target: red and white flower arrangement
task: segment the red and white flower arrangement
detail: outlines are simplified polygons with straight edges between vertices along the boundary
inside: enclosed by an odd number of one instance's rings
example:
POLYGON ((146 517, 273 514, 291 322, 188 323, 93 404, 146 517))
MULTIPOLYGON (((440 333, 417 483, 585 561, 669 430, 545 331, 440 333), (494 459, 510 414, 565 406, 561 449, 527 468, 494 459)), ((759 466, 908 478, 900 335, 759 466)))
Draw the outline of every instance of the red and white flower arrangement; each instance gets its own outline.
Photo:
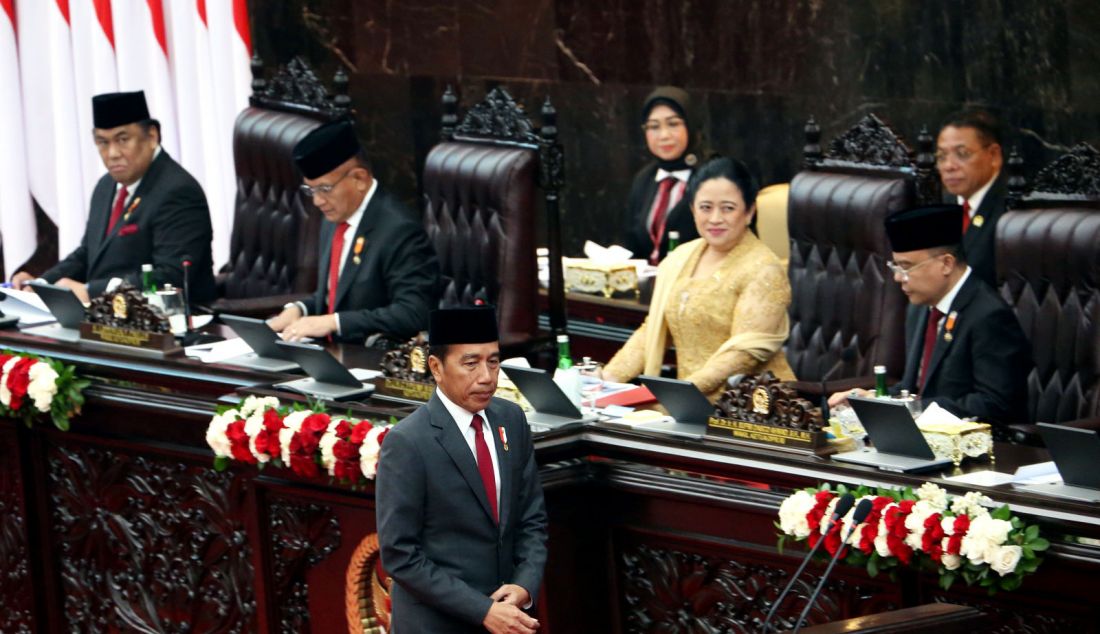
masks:
POLYGON ((83 391, 89 384, 89 380, 76 378, 75 368, 52 359, 6 350, 0 353, 0 416, 22 419, 28 426, 37 418, 48 414, 56 427, 62 430, 68 430, 71 417, 79 413, 84 401, 83 391))
POLYGON ((811 548, 823 539, 823 546, 830 556, 842 548, 841 558, 851 565, 865 566, 871 576, 898 566, 910 566, 939 573, 941 588, 947 589, 960 578, 968 585, 984 587, 991 593, 1000 590, 1014 590, 1020 586, 1025 575, 1034 572, 1041 562, 1040 553, 1049 547, 1049 542, 1040 536, 1038 525, 1026 525, 1019 517, 1013 516, 1007 505, 994 509, 990 499, 976 491, 953 497, 935 484, 926 483, 916 490, 871 489, 863 486, 850 491, 842 485, 834 489, 828 485, 796 491, 781 504, 779 512, 780 549, 788 538, 808 542, 811 548), (840 496, 850 492, 858 500, 871 499, 872 509, 866 520, 852 531, 845 545, 840 542, 852 519, 852 510, 830 529, 827 522, 840 496))
POLYGON ((215 468, 223 470, 233 461, 256 465, 261 468, 268 464, 291 469, 297 475, 308 478, 320 478, 323 474, 342 482, 357 485, 374 478, 382 440, 393 422, 381 424, 348 416, 332 416, 319 407, 311 409, 292 409, 281 404, 276 398, 248 396, 236 407, 222 409, 211 419, 206 434, 207 443, 215 453, 215 468))

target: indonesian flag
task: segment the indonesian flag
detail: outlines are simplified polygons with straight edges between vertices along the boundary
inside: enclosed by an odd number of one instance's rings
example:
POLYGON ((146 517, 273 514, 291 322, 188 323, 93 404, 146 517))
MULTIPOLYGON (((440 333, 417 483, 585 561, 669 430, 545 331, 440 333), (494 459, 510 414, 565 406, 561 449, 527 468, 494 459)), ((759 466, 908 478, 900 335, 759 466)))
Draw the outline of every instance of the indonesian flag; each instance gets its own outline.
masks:
POLYGON ((248 71, 250 54, 236 23, 237 12, 245 14, 244 33, 248 34, 245 0, 207 2, 203 0, 167 2, 168 46, 180 130, 188 132, 180 138, 180 161, 202 184, 209 204, 214 233, 213 252, 215 267, 219 267, 228 260, 236 187, 232 148, 232 131, 236 116, 247 104, 250 74, 240 74, 241 67, 248 71))
MULTIPOLYGON (((110 0, 69 0, 78 129, 78 141, 84 185, 84 201, 89 201, 95 184, 105 173, 104 164, 92 140, 93 121, 91 100, 94 95, 118 91, 114 44, 114 36, 110 0)), ((68 254, 63 250, 60 257, 68 254)))
POLYGON ((5 142, 0 143, 0 190, 0 235, 4 242, 4 268, 6 275, 10 278, 33 253, 36 245, 36 230, 32 202, 28 185, 27 158, 24 149, 23 120, 18 59, 14 0, 0 0, 0 84, 6 88, 0 92, 0 121, 6 122, 5 142))
MULTIPOLYGON (((178 141, 181 131, 177 123, 175 101, 169 68, 167 35, 162 0, 112 0, 111 4, 114 33, 118 34, 115 44, 119 91, 144 90, 150 115, 161 122, 161 144, 169 154, 178 159, 180 146, 178 141)), ((174 0, 172 5, 182 0, 174 0)))
MULTIPOLYGON (((69 20, 69 0, 45 0, 38 2, 20 2, 16 13, 20 74, 26 81, 21 82, 25 130, 24 143, 31 194, 58 228, 60 254, 66 255, 79 245, 84 231, 87 204, 81 166, 81 143, 90 143, 88 130, 79 131, 69 20)), ((15 241, 5 234, 5 252, 15 241)))

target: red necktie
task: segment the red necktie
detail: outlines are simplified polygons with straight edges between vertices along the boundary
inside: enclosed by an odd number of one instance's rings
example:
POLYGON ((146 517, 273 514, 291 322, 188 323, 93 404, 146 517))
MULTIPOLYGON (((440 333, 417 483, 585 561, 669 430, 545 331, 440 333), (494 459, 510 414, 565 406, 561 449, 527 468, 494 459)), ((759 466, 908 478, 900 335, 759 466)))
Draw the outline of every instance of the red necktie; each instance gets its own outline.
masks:
POLYGON ((672 187, 677 181, 674 177, 668 176, 660 182, 649 233, 654 247, 649 259, 651 264, 658 264, 660 247, 664 232, 672 187))
POLYGON ((495 475, 491 455, 483 431, 483 420, 480 415, 474 414, 471 425, 475 432, 475 445, 478 468, 495 522, 499 522, 497 503, 495 475))
POLYGON ((118 192, 117 197, 112 209, 108 227, 105 235, 110 235, 110 234, 122 215, 125 201, 128 195, 127 187, 123 185, 118 192))
POLYGON ((327 312, 330 314, 335 313, 336 296, 340 273, 340 262, 344 244, 344 237, 350 225, 344 222, 337 227, 333 239, 329 265, 328 295, 327 312))
POLYGON ((968 201, 964 201, 963 206, 963 217, 962 230, 964 235, 966 233, 971 223, 970 209, 971 209, 970 205, 968 201))
POLYGON ((924 340, 924 345, 920 368, 920 385, 922 393, 927 381, 928 368, 937 338, 939 321, 945 315, 935 307, 931 307, 926 328, 924 340))

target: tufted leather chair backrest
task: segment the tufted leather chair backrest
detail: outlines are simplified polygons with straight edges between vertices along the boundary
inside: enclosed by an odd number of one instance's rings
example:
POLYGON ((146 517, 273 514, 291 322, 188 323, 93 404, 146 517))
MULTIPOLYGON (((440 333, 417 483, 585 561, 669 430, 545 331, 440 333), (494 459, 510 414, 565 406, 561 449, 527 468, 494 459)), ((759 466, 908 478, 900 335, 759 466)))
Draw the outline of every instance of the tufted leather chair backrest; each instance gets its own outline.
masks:
POLYGON ((423 223, 439 257, 444 288, 440 307, 472 305, 477 298, 497 305, 502 346, 528 341, 537 331, 537 265, 535 256, 536 204, 539 158, 535 150, 524 147, 457 141, 436 144, 427 157, 423 174, 423 223))
POLYGON ((1006 212, 998 222, 996 233, 996 261, 1001 294, 1014 309, 1031 344, 1036 367, 1028 377, 1029 406, 1028 421, 1059 423, 1100 416, 1100 243, 1100 203, 1094 209, 1057 206, 1039 209, 1006 212))
POLYGON ((907 300, 885 266, 891 254, 883 220, 892 212, 914 205, 915 189, 912 179, 899 173, 863 174, 820 171, 802 171, 791 181, 788 223, 791 247, 788 271, 792 289, 791 330, 786 349, 787 358, 796 376, 804 382, 872 375, 874 365, 885 365, 890 376, 900 376, 904 368, 904 325, 907 300))
POLYGON ((292 161, 292 150, 296 143, 322 123, 317 119, 300 114, 248 107, 238 116, 234 129, 234 154, 238 190, 230 249, 230 261, 224 276, 224 297, 234 299, 312 292, 316 286, 318 263, 318 234, 322 217, 314 206, 305 202, 298 192, 302 180, 292 161))

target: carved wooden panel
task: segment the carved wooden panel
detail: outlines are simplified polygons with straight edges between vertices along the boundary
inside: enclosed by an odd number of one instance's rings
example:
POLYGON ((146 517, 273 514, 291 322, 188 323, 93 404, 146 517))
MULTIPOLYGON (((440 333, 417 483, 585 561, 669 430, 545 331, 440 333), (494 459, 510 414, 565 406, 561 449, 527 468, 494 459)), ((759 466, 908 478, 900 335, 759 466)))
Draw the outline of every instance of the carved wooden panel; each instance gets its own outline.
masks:
POLYGON ((492 139, 534 145, 539 144, 539 137, 526 113, 505 88, 499 86, 492 89, 484 100, 472 106, 455 130, 455 138, 492 139))
POLYGON ((251 632, 256 630, 253 569, 242 515, 245 486, 232 472, 218 473, 207 467, 87 446, 51 446, 47 451, 51 517, 51 538, 62 585, 64 630, 76 632, 251 632))
MULTIPOLYGON (((633 544, 619 548, 618 556, 618 580, 622 630, 629 633, 674 632, 756 632, 780 590, 787 582, 791 569, 761 556, 726 548, 721 556, 711 552, 693 552, 687 548, 647 544, 633 544)), ((819 623, 892 609, 897 606, 896 597, 880 583, 869 580, 865 583, 834 576, 827 583, 808 617, 808 623, 819 623)), ((778 632, 791 628, 820 578, 809 571, 796 583, 774 620, 778 632)))
POLYGON ((826 157, 829 161, 854 164, 895 168, 914 168, 911 152, 899 136, 886 124, 874 114, 867 114, 857 123, 831 142, 826 157))
MULTIPOLYGON (((1079 615, 1063 611, 1057 614, 1046 611, 1032 609, 1023 602, 1013 601, 1010 597, 1000 596, 1000 601, 976 599, 965 600, 956 594, 946 595, 938 591, 931 601, 972 606, 983 612, 986 620, 981 631, 988 634, 1044 634, 1090 632, 1096 632, 1095 617, 1083 618, 1079 615)), ((1026 587, 1019 592, 1026 592, 1026 587)))
POLYGON ((1100 151, 1086 143, 1080 143, 1041 170, 1035 178, 1031 193, 1027 198, 1038 199, 1064 197, 1076 200, 1100 200, 1100 151))
POLYGON ((14 421, 0 422, 0 563, 0 632, 22 634, 34 631, 32 586, 31 582, 29 552, 22 490, 23 486, 17 431, 13 426, 20 424, 14 421))
POLYGON ((339 523, 331 508, 313 503, 304 504, 280 500, 270 504, 270 527, 272 548, 271 559, 273 563, 274 597, 277 613, 277 631, 290 634, 310 631, 310 616, 306 576, 309 569, 337 549, 342 541, 339 523))

